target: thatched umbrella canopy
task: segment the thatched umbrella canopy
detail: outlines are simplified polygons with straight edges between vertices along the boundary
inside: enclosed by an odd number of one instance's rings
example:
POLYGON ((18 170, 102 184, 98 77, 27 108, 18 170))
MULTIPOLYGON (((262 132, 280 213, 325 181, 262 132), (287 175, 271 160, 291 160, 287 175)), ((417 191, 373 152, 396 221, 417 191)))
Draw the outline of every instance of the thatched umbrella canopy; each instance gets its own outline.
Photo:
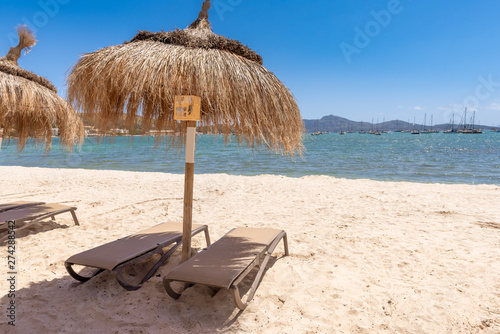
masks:
POLYGON ((188 122, 178 123, 174 118, 174 96, 191 95, 201 97, 201 118, 198 125, 211 128, 212 133, 224 134, 227 142, 229 135, 234 134, 238 141, 253 148, 262 146, 277 152, 293 155, 302 151, 303 122, 296 101, 285 85, 271 72, 264 67, 261 56, 239 42, 214 34, 208 20, 209 0, 205 0, 198 18, 187 29, 156 33, 141 31, 131 40, 120 45, 112 46, 82 56, 73 68, 67 79, 68 87, 68 100, 92 119, 99 129, 106 130, 124 121, 131 129, 140 122, 143 129, 170 130, 173 145, 184 144, 183 138, 187 138, 186 149, 186 169, 183 246, 183 261, 190 253, 190 239, 192 188, 192 176, 194 165, 194 144, 190 144, 190 136, 194 137, 194 126, 188 122), (192 146, 192 159, 188 157, 188 156, 192 146))
POLYGON ((83 141, 84 135, 84 129, 82 121, 72 106, 57 94, 57 89, 46 79, 19 67, 17 63, 23 49, 28 52, 37 42, 32 31, 25 26, 18 27, 19 43, 17 47, 11 47, 8 53, 5 57, 0 58, 0 128, 3 128, 3 138, 9 138, 13 129, 19 139, 18 147, 19 151, 23 149, 28 138, 32 138, 39 142, 45 142, 47 151, 51 148, 52 126, 58 127, 61 144, 71 149, 75 143, 83 141))
POLYGON ((94 121, 100 129, 107 130, 125 119, 130 129, 141 118, 143 130, 153 129, 162 130, 183 131, 174 119, 174 95, 195 95, 201 97, 201 127, 211 127, 213 133, 234 134, 239 141, 243 141, 251 147, 263 145, 271 150, 291 154, 302 149, 303 122, 296 101, 285 85, 271 72, 264 67, 261 56, 239 42, 212 33, 208 19, 209 1, 205 1, 198 18, 187 29, 153 33, 141 30, 130 42, 105 48, 82 56, 67 78, 68 86, 68 100, 76 107, 84 111, 86 116, 95 117, 94 121))

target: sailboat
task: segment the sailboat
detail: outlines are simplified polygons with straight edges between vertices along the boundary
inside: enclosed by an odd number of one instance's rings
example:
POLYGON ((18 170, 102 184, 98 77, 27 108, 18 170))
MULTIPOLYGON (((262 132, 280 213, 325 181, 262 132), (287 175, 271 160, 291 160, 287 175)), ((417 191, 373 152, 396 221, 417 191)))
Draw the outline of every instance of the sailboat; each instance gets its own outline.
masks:
POLYGON ((416 119, 415 121, 415 115, 414 118, 413 127, 414 127, 412 131, 411 130, 411 134, 420 134, 420 133, 415 127, 415 123, 416 119))
POLYGON ((379 132, 378 127, 378 118, 377 121, 377 126, 375 131, 373 128, 374 124, 373 121, 373 117, 372 120, 372 129, 369 133, 369 134, 380 135, 381 135, 381 132, 379 132))
POLYGON ((456 128, 455 130, 454 123, 454 114, 453 112, 452 117, 451 128, 444 131, 443 132, 443 133, 448 134, 452 134, 459 133, 459 130, 458 132, 456 128))
POLYGON ((473 113, 473 116, 471 124, 471 128, 465 129, 465 125, 464 123, 464 128, 463 133, 466 134, 481 134, 482 132, 481 130, 474 128, 475 114, 475 110, 473 113))
POLYGON ((384 129, 383 129, 379 132, 384 133, 389 133, 390 131, 385 128, 386 127, 385 118, 384 116, 383 121, 384 129))
POLYGON ((424 121, 421 131, 419 132, 423 134, 427 134, 431 133, 430 130, 429 131, 426 127, 426 113, 424 116, 424 121))
POLYGON ((425 113, 424 120, 424 129, 420 132, 426 134, 434 133, 438 133, 441 131, 437 130, 433 130, 433 115, 431 115, 431 126, 430 130, 426 128, 426 115, 425 113))

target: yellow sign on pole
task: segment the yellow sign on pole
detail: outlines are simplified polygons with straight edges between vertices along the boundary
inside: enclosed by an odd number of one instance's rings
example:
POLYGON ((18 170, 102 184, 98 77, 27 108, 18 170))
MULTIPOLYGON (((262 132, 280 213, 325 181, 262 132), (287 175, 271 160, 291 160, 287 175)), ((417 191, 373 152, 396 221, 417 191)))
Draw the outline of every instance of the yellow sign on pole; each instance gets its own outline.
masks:
POLYGON ((174 117, 175 120, 186 121, 199 121, 200 119, 201 98, 197 96, 175 96, 174 117))

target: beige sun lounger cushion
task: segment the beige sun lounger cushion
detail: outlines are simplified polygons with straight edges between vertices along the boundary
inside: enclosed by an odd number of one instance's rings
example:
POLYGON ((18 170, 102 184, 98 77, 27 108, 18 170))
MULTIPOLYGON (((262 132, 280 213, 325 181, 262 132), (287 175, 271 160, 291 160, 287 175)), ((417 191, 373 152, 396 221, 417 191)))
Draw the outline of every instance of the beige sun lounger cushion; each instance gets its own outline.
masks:
POLYGON ((0 213, 6 211, 19 208, 31 206, 35 205, 44 204, 44 202, 38 202, 20 201, 16 201, 18 202, 13 202, 2 204, 0 204, 0 213))
MULTIPOLYGON (((160 266, 175 250, 181 244, 182 238, 182 223, 169 222, 160 224, 132 235, 111 242, 80 253, 72 256, 66 260, 65 265, 68 272, 76 279, 84 282, 98 274, 104 270, 109 270, 114 272, 119 283, 127 290, 137 290, 143 283, 149 279, 160 266), (160 254, 161 258, 155 265, 144 277, 139 285, 133 285, 125 281, 122 275, 122 270, 128 266, 153 256, 155 254, 160 254), (99 269, 90 276, 82 276, 76 273, 72 268, 73 265, 77 265, 99 269), (170 245, 175 244, 166 254, 162 249, 170 245)), ((192 228, 192 236, 205 231, 207 245, 211 245, 207 226, 194 224, 192 228)))
POLYGON ((251 300, 259 283, 266 265, 274 249, 279 241, 283 238, 285 251, 285 255, 288 255, 288 246, 285 232, 277 229, 251 228, 241 227, 231 231, 209 247, 169 272, 164 279, 164 285, 168 294, 174 298, 181 296, 170 288, 170 281, 180 281, 193 284, 200 284, 218 288, 231 289, 237 305, 241 310, 246 307, 239 296, 238 285, 255 266, 260 266, 260 270, 256 276, 252 287, 247 298, 247 303, 251 300))

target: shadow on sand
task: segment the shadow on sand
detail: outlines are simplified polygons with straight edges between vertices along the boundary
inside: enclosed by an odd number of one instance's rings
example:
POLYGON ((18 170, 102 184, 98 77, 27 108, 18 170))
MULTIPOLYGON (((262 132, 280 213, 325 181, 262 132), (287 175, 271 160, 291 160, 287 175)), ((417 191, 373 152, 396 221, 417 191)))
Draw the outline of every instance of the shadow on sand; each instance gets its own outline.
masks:
MULTIPOLYGON (((187 289, 178 300, 171 299, 165 292, 162 281, 164 275, 176 266, 180 261, 180 251, 177 251, 142 288, 136 291, 127 291, 120 286, 111 272, 107 271, 84 283, 77 282, 67 274, 62 277, 30 284, 29 286, 15 291, 14 299, 7 294, 0 299, 3 311, 13 299, 16 304, 16 327, 9 326, 6 314, 0 323, 0 333, 27 333, 36 329, 37 332, 72 333, 151 333, 159 332, 170 333, 201 333, 230 332, 238 328, 238 319, 242 312, 237 308, 229 291, 222 289, 217 291, 205 286, 195 285, 187 289)), ((248 292, 257 271, 255 268, 240 285, 242 295, 248 292)), ((29 276, 29 268, 22 268, 18 275, 29 276)), ((276 258, 272 256, 267 266, 266 271, 274 265, 276 258)), ((141 268, 135 267, 125 274, 132 276, 141 268)), ((151 261, 145 261, 142 265, 146 267, 151 265, 151 261)), ((58 261, 56 265, 64 268, 63 261, 58 261)), ((244 312, 252 312, 252 303, 244 312)), ((46 270, 43 268, 32 268, 32 270, 46 270)))

